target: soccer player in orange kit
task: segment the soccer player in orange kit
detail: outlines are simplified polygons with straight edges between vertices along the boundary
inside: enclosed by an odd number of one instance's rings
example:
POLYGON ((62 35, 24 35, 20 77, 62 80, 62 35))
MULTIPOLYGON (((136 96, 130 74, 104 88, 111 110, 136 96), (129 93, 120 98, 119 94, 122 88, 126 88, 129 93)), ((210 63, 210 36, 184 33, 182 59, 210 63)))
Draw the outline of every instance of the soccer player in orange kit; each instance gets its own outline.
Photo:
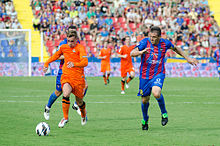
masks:
POLYGON ((103 73, 103 77, 105 85, 110 82, 109 79, 111 69, 110 68, 110 61, 111 53, 111 49, 107 47, 107 42, 104 42, 104 47, 100 50, 99 57, 97 58, 101 59, 101 72, 103 73), (107 76, 106 78, 106 74, 107 72, 107 76))
POLYGON ((128 87, 129 89, 129 87, 128 83, 134 78, 135 74, 134 68, 132 63, 132 59, 130 55, 130 52, 134 49, 135 45, 131 46, 130 45, 130 38, 128 35, 125 39, 125 45, 123 45, 120 49, 118 53, 118 57, 122 58, 121 59, 121 78, 122 76, 121 85, 121 94, 125 94, 124 87, 125 84, 127 89, 128 87), (130 75, 128 79, 126 81, 127 73, 131 74, 130 75))
POLYGON ((61 78, 61 82, 63 93, 62 105, 63 113, 64 116, 58 125, 58 127, 63 128, 68 121, 68 114, 70 105, 70 101, 69 98, 71 93, 75 94, 76 101, 79 106, 81 113, 81 124, 84 125, 86 124, 86 111, 85 107, 86 107, 85 103, 83 100, 83 98, 85 90, 85 82, 84 69, 88 64, 87 53, 86 55, 85 47, 78 43, 77 42, 78 38, 77 33, 76 31, 69 31, 67 35, 67 44, 62 45, 58 51, 51 57, 45 62, 43 70, 45 72, 47 71, 49 63, 50 63, 56 60, 62 55, 64 56, 63 74, 62 74, 61 78))

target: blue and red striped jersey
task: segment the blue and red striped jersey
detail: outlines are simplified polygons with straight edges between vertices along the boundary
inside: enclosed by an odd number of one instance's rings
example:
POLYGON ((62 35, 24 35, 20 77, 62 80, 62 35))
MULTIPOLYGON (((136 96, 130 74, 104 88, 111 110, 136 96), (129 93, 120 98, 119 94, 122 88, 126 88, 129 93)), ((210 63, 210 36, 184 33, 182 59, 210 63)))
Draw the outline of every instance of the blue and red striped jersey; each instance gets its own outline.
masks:
POLYGON ((214 58, 216 59, 217 65, 218 67, 220 64, 220 49, 217 49, 214 53, 214 58))
MULTIPOLYGON (((59 50, 61 45, 66 44, 67 44, 67 38, 66 38, 62 41, 61 41, 58 47, 57 52, 59 50)), ((62 70, 62 67, 64 63, 64 60, 60 60, 60 62, 59 69, 62 70)))
POLYGON ((139 45, 135 46, 138 47, 139 51, 143 50, 146 48, 150 48, 146 54, 142 54, 141 57, 140 74, 140 78, 147 79, 151 79, 157 75, 162 73, 163 74, 165 75, 165 55, 167 50, 171 48, 174 48, 174 46, 169 40, 161 38, 158 45, 153 45, 150 40, 150 38, 146 38, 142 40, 141 40, 139 44, 139 45))

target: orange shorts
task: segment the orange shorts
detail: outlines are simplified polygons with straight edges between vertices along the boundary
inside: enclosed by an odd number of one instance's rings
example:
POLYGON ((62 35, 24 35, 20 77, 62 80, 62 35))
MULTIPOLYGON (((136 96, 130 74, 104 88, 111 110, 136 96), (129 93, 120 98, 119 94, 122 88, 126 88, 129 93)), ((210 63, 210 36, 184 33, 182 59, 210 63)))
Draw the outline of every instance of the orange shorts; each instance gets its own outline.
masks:
POLYGON ((131 74, 131 72, 135 72, 134 69, 133 65, 132 67, 126 68, 121 69, 121 77, 123 78, 127 76, 127 73, 131 74))
POLYGON ((101 63, 101 72, 110 72, 111 71, 110 67, 110 63, 101 63))
POLYGON ((82 98, 84 97, 85 87, 85 79, 81 81, 78 81, 74 80, 67 76, 61 76, 61 80, 62 88, 63 90, 63 86, 65 83, 69 83, 72 88, 72 93, 79 98, 83 99, 82 98))

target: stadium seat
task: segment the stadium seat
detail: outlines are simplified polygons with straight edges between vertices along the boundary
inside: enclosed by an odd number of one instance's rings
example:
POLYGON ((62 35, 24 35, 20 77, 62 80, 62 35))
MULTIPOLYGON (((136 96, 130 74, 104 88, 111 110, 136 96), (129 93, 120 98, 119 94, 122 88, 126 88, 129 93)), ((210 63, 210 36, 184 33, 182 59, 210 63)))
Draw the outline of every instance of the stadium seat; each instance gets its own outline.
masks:
POLYGON ((126 19, 123 17, 119 17, 118 20, 118 22, 122 24, 126 23, 126 19))
POLYGON ((95 47, 95 43, 91 41, 89 41, 88 44, 89 47, 95 47))
POLYGON ((9 44, 7 40, 2 40, 1 42, 1 46, 4 47, 10 46, 9 45, 9 44))
POLYGON ((118 22, 118 18, 114 17, 111 17, 112 21, 113 19, 113 24, 118 22))
POLYGON ((90 35, 85 35, 86 40, 88 41, 92 40, 92 36, 90 35))

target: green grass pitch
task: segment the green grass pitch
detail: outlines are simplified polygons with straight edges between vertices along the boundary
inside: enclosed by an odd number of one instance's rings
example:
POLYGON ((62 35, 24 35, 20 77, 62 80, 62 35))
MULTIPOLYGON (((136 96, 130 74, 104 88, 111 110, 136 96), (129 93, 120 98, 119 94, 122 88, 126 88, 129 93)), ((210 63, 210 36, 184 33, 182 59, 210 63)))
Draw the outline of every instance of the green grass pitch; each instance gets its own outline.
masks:
MULTIPOLYGON (((142 116, 141 112, 140 99, 136 96, 138 89, 138 78, 135 78, 130 84, 130 88, 126 90, 126 95, 120 95, 120 78, 110 78, 110 84, 105 87, 101 77, 87 78, 89 87, 85 101, 87 102, 88 120, 87 125, 81 126, 80 116, 70 108, 69 117, 69 123, 63 128, 58 128, 58 124, 62 117, 61 96, 57 101, 52 108, 49 121, 44 120, 43 114, 44 106, 47 102, 50 94, 55 90, 55 77, 0 77, 0 145, 63 145, 141 145, 220 145, 220 81, 216 78, 166 78, 162 92, 164 96, 169 117, 168 125, 164 127, 161 126, 161 117, 159 107, 155 99, 151 96, 149 112, 150 117, 149 122, 149 131, 141 131, 141 122, 142 116), (38 136, 35 132, 35 128, 38 123, 44 121, 50 125, 51 131, 49 136, 38 136)), ((72 104, 74 100, 72 94, 71 99, 72 104)))

